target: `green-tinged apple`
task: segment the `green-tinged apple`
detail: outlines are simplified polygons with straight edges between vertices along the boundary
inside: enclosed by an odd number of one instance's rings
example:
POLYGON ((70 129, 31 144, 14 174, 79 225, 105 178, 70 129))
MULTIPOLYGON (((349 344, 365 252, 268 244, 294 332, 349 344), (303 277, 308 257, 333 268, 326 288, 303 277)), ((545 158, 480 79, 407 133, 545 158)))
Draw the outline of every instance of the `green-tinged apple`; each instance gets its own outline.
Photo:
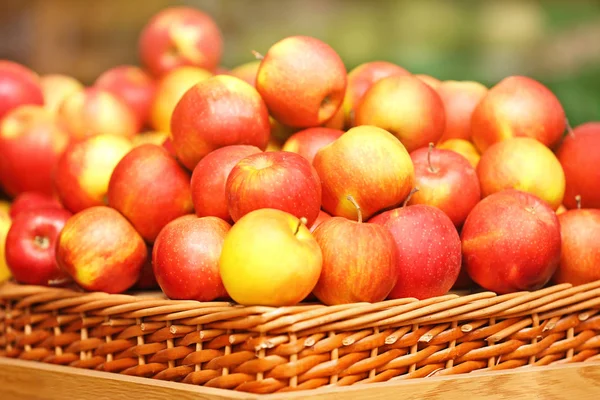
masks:
POLYGON ((11 278, 10 270, 6 262, 5 253, 5 249, 6 237, 10 228, 11 224, 11 219, 7 211, 3 209, 0 209, 0 283, 4 282, 11 278))
POLYGON ((320 210, 317 218, 310 228, 310 232, 312 233, 320 224, 329 219, 333 217, 332 216, 322 210, 320 210))
POLYGON ((560 163, 552 151, 535 139, 527 137, 518 137, 502 141, 493 145, 483 154, 477 167, 477 173, 480 181, 482 196, 485 197, 505 189, 516 189, 530 193, 545 201, 555 210, 562 204, 565 191, 565 175, 560 163))
POLYGON ((20 214, 29 211, 35 211, 47 208, 63 208, 63 207, 59 200, 55 197, 42 192, 29 191, 27 192, 23 192, 14 198, 13 202, 10 205, 9 214, 12 219, 16 218, 20 214))
POLYGON ((479 162, 481 156, 473 144, 469 141, 462 139, 450 139, 439 143, 436 147, 440 149, 444 149, 453 151, 461 155, 466 158, 473 167, 476 168, 479 162))
POLYGON ((313 164, 322 182, 322 206, 325 211, 334 216, 341 216, 356 221, 358 217, 357 210, 347 199, 348 195, 352 196, 361 207, 363 218, 367 219, 379 211, 399 205, 408 195, 414 185, 414 167, 409 154, 399 140, 386 130, 372 126, 353 127, 335 141, 319 150, 314 159, 313 164))
POLYGON ((426 147, 430 142, 436 143, 444 132, 446 121, 446 117, 443 103, 436 91, 429 86, 413 76, 396 75, 379 80, 366 92, 356 111, 355 125, 373 125, 384 129, 394 134, 410 152, 422 147, 426 147))
POLYGON ((226 186, 227 178, 236 164, 246 157, 258 153, 262 153, 260 149, 254 146, 244 145, 233 145, 224 147, 213 151, 201 160, 194 169, 191 179, 191 193, 196 215, 200 217, 214 216, 231 223, 232 221, 228 208, 226 186))
POLYGON ((228 223, 217 217, 205 217, 199 218, 194 215, 188 215, 176 219, 167 224, 157 237, 154 245, 152 257, 154 273, 159 284, 164 293, 171 299, 206 301, 210 301, 227 296, 219 271, 219 260, 226 235, 231 228, 228 223))
POLYGON ((320 40, 309 36, 291 36, 281 40, 273 45, 268 51, 261 62, 256 79, 256 88, 266 103, 270 113, 276 120, 285 125, 301 128, 320 126, 331 119, 342 105, 347 83, 347 76, 344 63, 334 49, 320 40))
POLYGON ((431 87, 432 89, 437 90, 437 88, 441 85, 442 81, 430 75, 424 74, 415 74, 414 76, 422 81, 431 87))
POLYGON ((333 217, 323 222, 314 230, 313 235, 322 250, 323 260, 323 267, 318 281, 312 293, 322 302, 327 305, 332 305, 361 302, 376 302, 383 301, 394 287, 397 280, 396 267, 398 256, 393 236, 386 228, 376 224, 363 223, 360 206, 351 195, 344 199, 355 207, 358 217, 358 221, 354 221, 341 217, 333 217))
POLYGON ((70 145, 59 160, 54 177, 54 183, 56 191, 62 203, 66 208, 75 213, 93 206, 106 205, 108 187, 111 176, 117 164, 133 147, 131 141, 125 137, 113 135, 98 135, 74 143, 70 145))
POLYGON ((217 75, 195 85, 187 91, 178 103, 173 112, 171 124, 172 141, 177 157, 188 169, 193 170, 200 160, 212 151, 222 147, 233 145, 252 145, 264 150, 269 140, 270 134, 270 128, 268 110, 257 91, 250 85, 240 79, 226 75, 217 75))
POLYGON ((147 242, 153 242, 160 231, 165 225, 176 218, 193 212, 193 205, 190 187, 190 175, 163 147, 151 144, 146 144, 135 148, 125 155, 115 167, 111 176, 108 187, 108 204, 123 214, 147 242))
POLYGON ((242 64, 230 70, 228 74, 243 80, 254 87, 256 86, 256 79, 261 60, 254 60, 249 62, 242 64))
POLYGON ((0 121, 9 112, 23 105, 44 105, 44 99, 38 76, 28 68, 24 66, 8 60, 0 60, 0 121))
POLYGON ((300 155, 289 152, 277 151, 249 155, 237 163, 230 172, 226 182, 226 189, 228 209, 233 221, 237 221, 246 214, 257 209, 266 208, 279 209, 300 218, 306 218, 309 227, 316 221, 321 205, 322 192, 321 183, 317 172, 310 162, 300 155))
POLYGON ((559 264, 561 252, 561 235, 559 221, 554 211, 543 201, 531 194, 513 189, 507 189, 487 197, 478 203, 466 220, 461 233, 463 256, 468 274, 477 284, 486 289, 501 294, 519 291, 530 291, 540 289, 551 279, 559 264))
POLYGON ((40 76, 40 83, 44 98, 44 107, 55 113, 57 113, 62 103, 67 97, 76 92, 83 90, 84 86, 80 81, 73 77, 61 74, 49 74, 40 76))
POLYGON ((88 291, 100 291, 110 293, 122 293, 134 285, 138 279, 142 268, 147 260, 147 248, 142 238, 133 227, 119 212, 112 208, 104 206, 96 206, 84 210, 74 215, 68 220, 59 236, 56 253, 56 258, 60 267, 70 275, 79 286, 88 291))
POLYGON ((333 142, 345 133, 341 130, 319 127, 314 128, 309 128, 298 132, 292 135, 285 143, 282 148, 283 151, 293 152, 305 157, 312 165, 312 163, 317 152, 323 147, 333 142))
POLYGON ((494 143, 515 137, 531 137, 550 147, 556 146, 565 131, 566 121, 564 109, 555 95, 545 86, 539 82, 528 77, 520 76, 509 76, 491 88, 472 113, 471 126, 472 139, 479 151, 483 153, 494 143))
POLYGON ((440 141, 441 142, 451 139, 458 139, 471 140, 471 119, 473 111, 480 101, 487 93, 488 89, 480 83, 472 81, 459 81, 449 80, 441 83, 436 89, 444 104, 444 108, 446 112, 446 127, 440 141))
POLYGON ((55 167, 64 150, 68 145, 70 137, 67 131, 54 114, 41 106, 28 105, 19 107, 6 115, 0 122, 0 181, 6 193, 12 197, 27 191, 37 191, 49 195, 53 195, 52 177, 55 167))
POLYGON ((321 249, 305 224, 306 220, 300 219, 284 211, 269 208, 252 211, 235 223, 225 238, 219 263, 220 273, 226 291, 233 300, 242 305, 289 306, 299 303, 309 295, 319 279, 323 262, 321 249))

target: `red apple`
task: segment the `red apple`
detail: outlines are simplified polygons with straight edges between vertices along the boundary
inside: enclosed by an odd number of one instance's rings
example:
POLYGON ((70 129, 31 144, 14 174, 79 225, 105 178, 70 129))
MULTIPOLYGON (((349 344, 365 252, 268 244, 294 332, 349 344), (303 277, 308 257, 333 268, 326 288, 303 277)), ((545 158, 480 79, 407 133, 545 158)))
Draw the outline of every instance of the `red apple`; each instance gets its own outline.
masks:
POLYGON ((211 16, 201 11, 191 7, 180 6, 165 8, 153 16, 144 27, 139 37, 139 49, 141 60, 151 73, 157 76, 161 76, 180 66, 197 66, 212 71, 219 65, 222 53, 223 40, 219 28, 211 16))
POLYGON ((282 124, 294 127, 313 127, 321 125, 331 119, 342 105, 347 83, 346 70, 343 62, 335 50, 325 43, 315 38, 306 36, 291 36, 279 41, 272 46, 264 57, 259 68, 256 80, 256 87, 266 104, 272 116, 282 124))
POLYGON ((141 270, 147 258, 147 248, 143 240, 133 227, 117 210, 104 206, 96 206, 84 210, 74 215, 68 220, 59 236, 56 253, 56 258, 60 266, 71 275, 77 284, 89 291, 101 291, 109 293, 121 293, 133 286, 139 278, 141 270))
POLYGON ((600 171, 598 167, 600 164, 600 122, 589 122, 581 125, 575 128, 570 134, 565 137, 556 154, 561 165, 564 171, 566 182, 564 204, 569 209, 576 208, 575 196, 580 195, 583 208, 600 208, 600 171))
POLYGON ((71 213, 61 208, 43 208, 45 209, 32 210, 21 213, 12 220, 12 224, 6 237, 6 261, 13 276, 18 282, 33 285, 58 285, 66 283, 69 279, 67 274, 59 268, 55 255, 57 239, 67 220, 71 217, 71 213))
POLYGON ((228 74, 243 80, 254 87, 256 86, 256 78, 261 61, 259 60, 255 60, 240 65, 232 69, 228 74))
POLYGON ((421 299, 444 295, 450 290, 458 278, 461 267, 461 245, 460 238, 456 229, 452 222, 444 212, 435 207, 420 204, 411 206, 405 206, 384 212, 371 219, 370 223, 384 227, 389 230, 393 237, 398 256, 393 275, 397 280, 388 297, 392 299, 410 297, 421 299))
POLYGON ((415 74, 414 76, 422 81, 431 87, 432 89, 437 90, 437 88, 441 85, 442 81, 432 76, 425 74, 415 74))
POLYGON ((9 215, 13 220, 22 213, 29 211, 36 211, 47 208, 62 209, 62 204, 54 197, 42 192, 28 191, 29 192, 24 192, 16 196, 10 207, 9 215))
POLYGON ((8 114, 0 122, 0 180, 7 194, 14 196, 27 191, 37 191, 49 195, 53 194, 52 175, 59 159, 70 140, 69 135, 54 115, 48 110, 40 106, 27 105, 19 107, 8 114))
POLYGON ((488 91, 472 113, 471 125, 472 139, 479 151, 483 153, 494 143, 514 137, 530 137, 536 139, 547 146, 552 147, 558 143, 566 128, 566 120, 565 113, 558 99, 549 89, 540 83, 530 78, 522 76, 511 76, 502 80, 488 91))
POLYGON ((361 302, 376 302, 383 301, 388 295, 396 283, 396 267, 398 255, 392 234, 385 228, 375 224, 363 223, 359 205, 355 201, 351 195, 346 200, 356 207, 359 221, 352 221, 342 217, 333 217, 323 222, 314 230, 313 235, 322 250, 323 258, 323 265, 320 277, 313 291, 314 295, 322 302, 327 305, 361 302))
POLYGON ((414 184, 414 168, 408 152, 397 138, 385 130, 370 125, 352 128, 336 140, 318 151, 314 159, 313 164, 322 182, 322 208, 330 214, 356 220, 358 216, 355 208, 347 200, 347 195, 352 195, 361 206, 363 216, 366 220, 379 211, 399 205, 408 195, 414 184))
POLYGON ((466 220, 461 233, 463 255, 469 276, 482 287, 500 294, 526 290, 536 290, 544 286, 550 279, 558 267, 561 251, 561 236, 558 218, 553 210, 543 201, 531 194, 513 189, 507 189, 483 199, 473 210, 466 220))
POLYGON ((20 106, 25 105, 44 105, 44 99, 38 76, 26 67, 10 61, 4 60, 0 60, 0 120, 8 113, 20 106))
POLYGON ((444 108, 446 112, 446 125, 445 130, 439 142, 442 142, 451 139, 460 139, 471 140, 471 118, 473 111, 480 101, 487 93, 487 88, 480 83, 472 81, 459 81, 449 80, 441 83, 437 88, 437 92, 440 96, 444 104, 444 108))
POLYGON ((44 107, 55 113, 57 113, 63 101, 69 96, 74 93, 84 89, 84 85, 73 77, 67 75, 57 74, 48 74, 40 77, 40 83, 44 98, 44 107))
POLYGON ((282 150, 299 154, 307 159, 312 165, 312 163, 317 152, 323 147, 331 143, 341 136, 345 131, 320 127, 315 128, 309 128, 293 134, 285 143, 282 150))
POLYGON ((188 215, 176 219, 167 224, 157 237, 154 244, 153 257, 154 272, 161 289, 171 299, 210 301, 227 296, 219 271, 219 261, 225 237, 230 228, 228 223, 216 217, 207 217, 199 218, 193 215, 188 215))
POLYGON ((450 150, 434 149, 432 142, 429 148, 422 148, 415 151, 410 154, 415 170, 415 185, 419 190, 412 195, 408 205, 424 204, 440 208, 451 220, 459 228, 463 223, 472 209, 481 200, 481 193, 479 181, 476 171, 464 157, 450 150))
POLYGON ((153 267, 152 256, 153 247, 148 246, 148 256, 143 266, 142 266, 140 274, 136 283, 132 286, 131 290, 151 290, 160 289, 154 273, 153 267))
POLYGON ((255 154, 246 157, 235 165, 227 178, 226 189, 229 213, 234 221, 237 221, 246 214, 254 210, 262 208, 271 208, 285 211, 299 218, 306 218, 307 226, 311 226, 318 217, 321 204, 321 184, 317 172, 305 158, 295 153, 281 151, 255 154))
POLYGON ((317 218, 314 223, 310 226, 310 231, 311 233, 322 223, 331 218, 332 218, 332 216, 325 212, 321 210, 320 210, 317 218))
POLYGON ((224 75, 218 75, 197 84, 187 91, 176 106, 172 116, 171 127, 173 146, 178 158, 188 169, 193 170, 199 161, 210 152, 221 147, 232 145, 252 145, 264 150, 269 140, 270 130, 268 111, 258 92, 251 86, 245 82, 235 77, 224 75))
POLYGON ((443 102, 435 90, 420 80, 412 76, 395 75, 379 80, 366 92, 356 111, 355 125, 373 125, 385 129, 393 134, 399 139, 409 152, 426 146, 431 142, 437 143, 445 129, 446 119, 443 102))
POLYGON ((198 163, 193 172, 191 180, 191 193, 195 211, 198 217, 212 216, 217 217, 228 222, 233 222, 229 213, 227 203, 226 184, 228 176, 236 164, 244 158, 252 154, 261 153, 260 149, 254 146, 244 145, 234 145, 225 147, 212 151, 198 163))
POLYGON ((165 225, 176 218, 193 212, 193 206, 190 188, 190 176, 164 148, 151 144, 147 144, 135 148, 122 158, 114 169, 109 182, 108 191, 108 204, 123 214, 146 241, 153 242, 160 231, 165 225))

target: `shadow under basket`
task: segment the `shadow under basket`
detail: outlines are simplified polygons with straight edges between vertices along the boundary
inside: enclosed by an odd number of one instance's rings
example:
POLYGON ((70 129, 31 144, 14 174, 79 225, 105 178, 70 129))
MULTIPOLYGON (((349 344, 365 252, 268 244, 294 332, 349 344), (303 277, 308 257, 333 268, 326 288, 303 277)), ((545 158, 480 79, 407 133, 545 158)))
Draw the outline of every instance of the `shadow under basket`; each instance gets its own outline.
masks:
POLYGON ((359 303, 335 306, 312 304, 276 308, 259 306, 246 307, 224 302, 169 301, 158 295, 113 295, 7 283, 0 286, 0 356, 232 390, 256 393, 270 393, 418 378, 579 362, 600 361, 600 281, 581 286, 555 285, 536 291, 498 295, 488 292, 465 295, 450 294, 425 300, 401 299, 371 304, 359 303))

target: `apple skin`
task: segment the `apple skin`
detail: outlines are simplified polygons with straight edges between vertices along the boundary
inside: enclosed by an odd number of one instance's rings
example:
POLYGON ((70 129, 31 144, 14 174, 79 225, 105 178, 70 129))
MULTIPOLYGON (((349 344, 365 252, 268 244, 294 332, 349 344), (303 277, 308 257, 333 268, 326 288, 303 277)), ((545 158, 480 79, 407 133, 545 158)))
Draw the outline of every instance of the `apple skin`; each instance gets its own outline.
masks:
POLYGON ((136 117, 139 131, 149 120, 151 108, 156 91, 156 82, 149 74, 139 67, 131 65, 120 65, 107 70, 98 77, 93 85, 110 92, 126 104, 134 113, 136 117))
POLYGON ((0 89, 0 121, 9 112, 23 105, 44 105, 44 96, 39 82, 39 78, 35 73, 25 66, 6 60, 0 60, 0 89))
POLYGON ((402 143, 406 147, 407 151, 411 152, 432 142, 436 143, 444 132, 446 121, 446 117, 443 103, 436 91, 429 86, 413 76, 395 75, 380 80, 371 86, 364 96, 356 111, 355 125, 374 125, 393 133, 402 143))
POLYGON ((232 220, 228 209, 227 200, 226 183, 229 175, 236 164, 246 157, 250 155, 262 152, 258 147, 246 145, 234 145, 224 147, 213 151, 201 160, 194 169, 191 179, 191 193, 196 215, 200 217, 215 216, 231 224, 232 220))
POLYGON ((70 280, 65 271, 61 270, 56 260, 56 244, 61 231, 72 214, 66 210, 57 208, 45 208, 47 209, 32 210, 21 213, 14 219, 6 237, 6 261, 14 278, 20 283, 34 285, 60 285, 70 280))
POLYGON ((225 238, 219 263, 220 273, 225 289, 234 301, 243 305, 288 306, 297 304, 309 295, 319 279, 323 261, 321 249, 307 227, 299 221, 297 217, 283 211, 274 209, 258 209, 247 214, 235 223, 225 238))
POLYGON ((156 131, 146 131, 133 136, 132 143, 135 148, 141 145, 151 143, 149 144, 154 144, 162 146, 166 141, 169 137, 168 133, 156 131))
POLYGON ((239 161, 232 169, 227 179, 226 184, 227 201, 229 213, 235 222, 250 212, 262 208, 278 209, 289 213, 298 218, 306 217, 306 224, 310 227, 318 217, 321 204, 322 192, 321 183, 316 170, 305 158, 295 153, 279 151, 253 154, 239 161))
POLYGON ((408 195, 414 185, 414 167, 408 153, 400 141, 389 132, 373 126, 362 126, 352 128, 335 141, 319 150, 314 159, 313 164, 322 182, 322 208, 331 215, 357 220, 358 216, 356 208, 346 199, 350 194, 361 207, 363 218, 367 219, 379 211, 399 205, 408 195))
POLYGON ((0 283, 4 282, 11 278, 11 273, 6 262, 5 251, 6 237, 10 228, 11 224, 11 218, 6 210, 0 208, 0 283))
POLYGON ((426 74, 415 74, 414 76, 422 81, 431 87, 432 89, 437 90, 437 88, 441 85, 442 81, 437 78, 434 77, 426 74))
POLYGON ((457 280, 461 267, 461 244, 459 235, 454 225, 447 215, 438 208, 422 204, 406 206, 384 212, 371 219, 370 223, 384 227, 391 233, 398 256, 394 270, 397 280, 388 297, 392 299, 411 297, 422 299, 444 295, 449 291, 457 280))
POLYGON ((214 71, 219 65, 222 53, 223 39, 218 26, 211 16, 201 11, 191 7, 180 6, 166 8, 160 11, 151 18, 144 27, 141 32, 138 45, 141 61, 152 74, 158 77, 162 76, 174 69, 183 66, 195 66, 214 71))
POLYGON ((153 266, 152 256, 153 248, 152 246, 147 246, 148 251, 147 252, 148 256, 143 266, 142 266, 140 274, 137 281, 131 288, 133 290, 138 290, 142 291, 151 290, 160 290, 160 286, 159 286, 154 273, 153 266))
POLYGON ((112 135, 98 135, 70 145, 59 160, 54 177, 54 184, 59 197, 67 209, 74 213, 93 206, 106 205, 106 197, 111 176, 117 164, 133 147, 131 141, 125 137, 112 135))
POLYGON ((543 287, 551 278, 559 265, 561 250, 561 235, 559 221, 554 211, 543 201, 531 194, 513 189, 507 189, 487 197, 478 203, 466 220, 461 233, 463 258, 469 275, 477 284, 486 289, 501 294, 519 291, 532 291, 543 287))
POLYGON ((193 170, 199 161, 210 152, 219 148, 231 145, 252 145, 264 150, 269 140, 270 134, 270 128, 268 111, 258 92, 250 85, 235 77, 224 75, 217 75, 195 85, 187 91, 176 106, 172 116, 171 127, 173 146, 178 158, 189 170, 193 170))
POLYGON ((147 248, 142 238, 128 221, 115 209, 104 206, 96 206, 84 210, 74 215, 68 220, 59 236, 56 253, 56 258, 60 267, 70 275, 79 286, 88 291, 100 291, 113 294, 124 292, 135 284, 139 277, 142 268, 147 259, 147 248))
POLYGON ((564 109, 554 94, 546 87, 540 83, 530 78, 522 76, 510 76, 502 80, 490 89, 473 111, 471 121, 472 140, 482 154, 494 143, 514 137, 531 137, 550 147, 554 147, 558 142, 566 129, 566 119, 564 109))
POLYGON ((55 113, 57 113, 63 101, 69 96, 74 93, 84 89, 84 85, 79 81, 73 77, 61 74, 48 74, 40 77, 40 83, 44 98, 44 107, 55 113))
POLYGON ((573 209, 577 207, 575 199, 576 195, 581 195, 581 203, 583 208, 600 208, 600 171, 597 169, 600 164, 600 122, 591 122, 577 126, 572 133, 566 136, 556 153, 564 171, 566 182, 564 204, 568 209, 573 209))
POLYGON ((240 65, 230 70, 228 74, 243 80, 252 86, 256 88, 256 79, 261 61, 259 60, 255 60, 240 65))
POLYGON ((388 295, 396 283, 397 278, 396 267, 398 255, 392 234, 381 226, 374 224, 352 221, 342 217, 333 217, 321 223, 312 234, 322 250, 323 258, 322 271, 313 293, 320 301, 327 305, 332 305, 361 302, 376 302, 383 301, 388 295))
POLYGON ((487 87, 478 82, 470 81, 458 81, 450 80, 441 82, 436 89, 444 104, 444 108, 446 112, 446 125, 445 130, 440 139, 441 142, 451 139, 460 139, 471 140, 471 119, 473 111, 478 104, 488 91, 487 87))
POLYGON ((466 158, 473 167, 476 168, 479 162, 481 156, 473 144, 469 141, 462 139, 449 139, 439 143, 436 147, 439 149, 444 149, 453 151, 461 155, 466 158))
POLYGON ((72 137, 76 140, 80 140, 101 134, 109 134, 131 138, 139 131, 139 124, 133 111, 113 94, 97 87, 89 87, 73 93, 66 98, 61 105, 58 114, 65 124, 72 137))
POLYGON ((574 285, 580 285, 598 280, 600 280, 600 249, 598 242, 600 235, 600 209, 573 209, 560 214, 558 218, 560 225, 562 245, 560 264, 552 279, 553 283, 570 283, 574 285))
POLYGON ((163 147, 151 144, 146 144, 133 149, 121 159, 114 169, 108 185, 108 204, 124 215, 147 242, 152 243, 162 228, 168 223, 176 218, 193 212, 193 205, 190 187, 190 175, 163 147))
POLYGON ((22 213, 30 211, 35 211, 47 208, 62 209, 63 207, 59 200, 55 197, 41 192, 31 191, 28 192, 24 192, 15 197, 10 207, 9 214, 12 220, 22 213))
POLYGON ((345 131, 320 127, 306 129, 293 134, 285 143, 282 148, 283 151, 293 152, 305 157, 312 165, 316 153, 323 147, 333 142, 345 133, 343 132, 345 131))
POLYGON ((329 219, 333 217, 332 216, 325 212, 321 210, 320 210, 317 218, 314 223, 310 226, 310 232, 313 233, 314 231, 320 224, 329 219))
POLYGON ((369 88, 376 82, 386 77, 396 75, 411 75, 407 70, 395 64, 385 61, 372 61, 358 65, 347 74, 347 86, 343 104, 344 119, 346 127, 352 127, 356 109, 358 105, 369 88))
POLYGON ((565 191, 565 175, 560 163, 552 151, 535 139, 527 137, 518 137, 499 142, 493 145, 483 154, 477 167, 477 173, 480 181, 482 196, 485 197, 505 189, 515 189, 527 192, 537 196, 547 202, 555 211, 562 203, 565 191))
POLYGON ((157 237, 154 246, 152 259, 154 272, 158 283, 163 291, 170 299, 187 300, 194 300, 205 302, 226 297, 227 293, 222 282, 219 269, 219 260, 226 235, 231 227, 228 223, 216 217, 207 217, 199 218, 194 215, 188 215, 176 219, 167 224, 157 237))
POLYGON ((562 203, 556 210, 556 214, 559 215, 567 211, 567 209, 562 203))
POLYGON ((0 121, 0 181, 6 193, 12 197, 27 191, 37 191, 49 195, 53 195, 52 174, 59 159, 69 142, 70 136, 64 127, 50 111, 41 106, 27 105, 13 110, 0 121))
POLYGON ((419 190, 412 195, 408 203, 409 205, 424 204, 439 208, 448 216, 456 227, 461 227, 469 213, 481 198, 481 191, 478 177, 476 171, 464 157, 450 150, 422 148, 410 153, 415 170, 415 185, 419 190), (430 156, 432 171, 428 160, 430 156))
POLYGON ((318 39, 307 36, 290 36, 279 41, 270 48, 261 62, 256 79, 256 88, 265 102, 272 116, 281 123, 293 127, 303 128, 319 126, 330 120, 342 105, 347 83, 347 79, 345 66, 339 55, 330 46, 318 39))

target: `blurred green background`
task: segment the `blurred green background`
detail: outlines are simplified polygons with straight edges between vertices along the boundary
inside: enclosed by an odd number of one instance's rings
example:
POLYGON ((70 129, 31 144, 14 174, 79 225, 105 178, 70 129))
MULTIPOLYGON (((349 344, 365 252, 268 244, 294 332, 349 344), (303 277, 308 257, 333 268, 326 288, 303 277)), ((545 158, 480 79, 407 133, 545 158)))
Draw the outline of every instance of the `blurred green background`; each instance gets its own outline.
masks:
POLYGON ((150 17, 162 8, 173 5, 192 5, 212 15, 221 28, 226 43, 222 66, 231 67, 253 59, 250 50, 266 52, 270 45, 288 35, 310 35, 326 41, 338 51, 349 69, 362 62, 380 59, 394 62, 415 73, 426 73, 442 79, 475 80, 490 86, 506 76, 518 74, 531 76, 547 84, 562 101, 572 125, 591 120, 600 120, 600 0, 553 1, 513 0, 496 1, 474 0, 453 1, 435 0, 405 1, 399 0, 223 0, 0 0, 0 58, 8 58, 27 64, 40 73, 60 72, 72 75, 88 84, 103 71, 117 64, 137 63, 137 41, 139 32, 150 17))

